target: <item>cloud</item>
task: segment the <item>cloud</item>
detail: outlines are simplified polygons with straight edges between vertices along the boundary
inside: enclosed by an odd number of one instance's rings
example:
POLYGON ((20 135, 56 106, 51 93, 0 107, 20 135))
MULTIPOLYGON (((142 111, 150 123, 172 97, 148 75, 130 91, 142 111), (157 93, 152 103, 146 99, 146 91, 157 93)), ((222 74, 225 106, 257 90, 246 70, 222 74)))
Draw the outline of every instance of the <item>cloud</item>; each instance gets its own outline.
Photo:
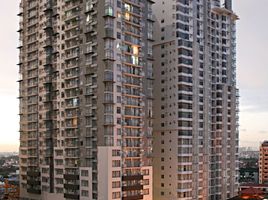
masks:
POLYGON ((260 89, 260 88, 252 90, 250 89, 241 89, 240 92, 241 96, 239 100, 240 102, 240 106, 241 114, 246 113, 261 113, 268 112, 268 83, 266 86, 266 89, 260 89))
MULTIPOLYGON (((268 72, 268 67, 267 50, 268 42, 267 38, 268 32, 268 27, 263 26, 263 21, 258 19, 264 19, 268 18, 266 10, 268 6, 268 0, 258 0, 258 5, 251 0, 244 0, 242 1, 233 1, 235 12, 240 16, 240 20, 237 23, 237 80, 240 91, 240 118, 246 118, 248 114, 259 114, 268 113, 268 80, 267 76, 268 72), (252 14, 252 10, 259 10, 253 16, 252 14)), ((264 123, 268 120, 262 119, 257 119, 264 123)), ((244 125, 248 127, 248 124, 244 125)))
POLYGON ((260 130, 259 132, 258 130, 258 133, 263 134, 267 134, 268 132, 268 131, 264 130, 260 130))

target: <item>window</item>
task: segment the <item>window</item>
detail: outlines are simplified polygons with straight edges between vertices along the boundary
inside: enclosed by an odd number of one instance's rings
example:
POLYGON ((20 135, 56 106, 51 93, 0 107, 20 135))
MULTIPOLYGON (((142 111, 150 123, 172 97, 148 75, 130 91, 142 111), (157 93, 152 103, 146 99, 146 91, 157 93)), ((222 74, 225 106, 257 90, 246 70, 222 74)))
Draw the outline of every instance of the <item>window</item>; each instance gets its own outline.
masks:
POLYGON ((121 103, 121 96, 117 96, 117 103, 121 103))
POLYGON ((112 199, 115 199, 120 198, 121 194, 120 196, 120 192, 113 192, 112 195, 112 199))
POLYGON ((120 181, 115 181, 113 182, 112 183, 112 188, 120 188, 121 186, 121 185, 120 181))
POLYGON ((148 195, 149 193, 149 189, 144 189, 143 192, 144 195, 148 195))
POLYGON ((81 176, 88 176, 88 170, 81 170, 81 176))
POLYGON ((87 197, 89 196, 88 191, 84 190, 82 190, 81 195, 87 197))
POLYGON ((120 162, 121 164, 120 160, 113 160, 112 163, 112 167, 120 167, 120 162))
POLYGON ((119 171, 112 171, 112 178, 117 178, 121 176, 121 172, 119 171))
POLYGON ((121 39, 121 33, 117 32, 117 39, 121 39))
POLYGON ((149 185, 149 179, 144 179, 143 181, 143 185, 149 185))
POLYGON ((112 156, 120 156, 120 150, 112 150, 112 156))
POLYGON ((120 114, 121 112, 121 108, 119 107, 117 107, 117 114, 120 114))
POLYGON ((88 181, 84 180, 83 181, 82 179, 81 184, 83 187, 88 187, 88 181))
POLYGON ((143 175, 149 175, 149 170, 143 170, 143 175))
POLYGON ((105 13, 106 15, 113 16, 114 14, 113 15, 114 11, 113 13, 113 8, 110 6, 106 6, 105 9, 105 13))

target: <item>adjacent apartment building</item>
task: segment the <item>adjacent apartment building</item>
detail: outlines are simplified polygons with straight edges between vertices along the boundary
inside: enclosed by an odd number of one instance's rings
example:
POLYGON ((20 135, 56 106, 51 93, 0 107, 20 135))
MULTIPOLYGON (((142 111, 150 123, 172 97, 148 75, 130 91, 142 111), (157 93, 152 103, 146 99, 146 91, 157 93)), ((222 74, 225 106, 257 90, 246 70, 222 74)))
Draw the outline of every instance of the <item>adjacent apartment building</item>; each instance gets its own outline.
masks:
POLYGON ((20 76, 19 84, 20 88, 20 187, 21 199, 46 200, 77 199, 108 200, 113 199, 132 200, 137 199, 152 200, 152 81, 153 77, 152 64, 152 31, 153 27, 152 10, 153 0, 21 0, 20 7, 20 27, 18 31, 20 35, 20 62, 18 63, 20 76))
POLYGON ((154 115, 153 132, 153 160, 154 200, 173 200, 177 199, 190 200, 224 200, 236 195, 238 188, 238 91, 236 85, 236 22, 238 18, 232 10, 232 0, 157 0, 153 7, 155 19, 154 30, 155 41, 153 46, 154 64, 154 94, 153 111, 154 115))
POLYGON ((268 184, 268 141, 264 141, 260 146, 259 157, 259 183, 262 184, 268 184))

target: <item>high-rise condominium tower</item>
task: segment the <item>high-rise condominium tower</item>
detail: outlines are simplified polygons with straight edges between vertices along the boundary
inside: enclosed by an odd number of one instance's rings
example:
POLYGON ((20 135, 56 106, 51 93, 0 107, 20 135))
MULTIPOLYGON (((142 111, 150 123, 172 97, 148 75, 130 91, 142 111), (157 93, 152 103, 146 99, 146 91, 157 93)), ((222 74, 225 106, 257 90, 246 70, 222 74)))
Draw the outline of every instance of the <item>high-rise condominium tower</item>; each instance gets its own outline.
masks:
POLYGON ((137 199, 152 200, 152 168, 151 164, 152 108, 152 0, 21 0, 20 25, 20 61, 19 65, 21 78, 20 83, 20 181, 21 199, 58 199, 79 199, 108 200, 115 199, 132 200, 137 199))
POLYGON ((154 109, 154 146, 153 150, 154 188, 154 200, 173 200, 177 199, 192 200, 224 200, 235 195, 238 187, 237 175, 238 169, 238 122, 237 117, 238 101, 236 85, 236 64, 235 60, 236 54, 236 30, 235 25, 237 17, 232 10, 232 0, 221 1, 217 0, 158 0, 152 8, 156 18, 154 31, 155 41, 153 51, 155 60, 154 65, 155 86, 154 93, 155 100, 153 105, 154 109))

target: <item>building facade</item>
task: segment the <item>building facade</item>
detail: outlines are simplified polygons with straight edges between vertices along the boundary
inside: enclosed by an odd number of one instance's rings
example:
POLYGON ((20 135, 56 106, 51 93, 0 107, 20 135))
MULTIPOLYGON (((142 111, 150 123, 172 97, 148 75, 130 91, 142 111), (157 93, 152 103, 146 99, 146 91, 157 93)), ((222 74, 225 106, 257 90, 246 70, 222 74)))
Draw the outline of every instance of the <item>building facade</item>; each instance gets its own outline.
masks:
POLYGON ((236 87, 236 22, 238 18, 232 10, 232 1, 228 0, 224 2, 219 0, 182 0, 170 1, 158 0, 153 7, 155 18, 154 30, 155 40, 153 48, 154 61, 154 78, 155 76, 153 110, 154 114, 153 139, 153 160, 154 200, 169 200, 173 199, 196 200, 224 200, 236 195, 238 190, 238 91, 236 87))
POLYGON ((22 199, 89 199, 100 200, 121 199, 126 200, 137 199, 152 200, 152 73, 152 4, 153 0, 21 0, 20 7, 20 46, 19 79, 20 91, 20 194, 22 199))
POLYGON ((264 141, 260 146, 259 157, 259 183, 262 184, 268 184, 268 141, 264 141))

